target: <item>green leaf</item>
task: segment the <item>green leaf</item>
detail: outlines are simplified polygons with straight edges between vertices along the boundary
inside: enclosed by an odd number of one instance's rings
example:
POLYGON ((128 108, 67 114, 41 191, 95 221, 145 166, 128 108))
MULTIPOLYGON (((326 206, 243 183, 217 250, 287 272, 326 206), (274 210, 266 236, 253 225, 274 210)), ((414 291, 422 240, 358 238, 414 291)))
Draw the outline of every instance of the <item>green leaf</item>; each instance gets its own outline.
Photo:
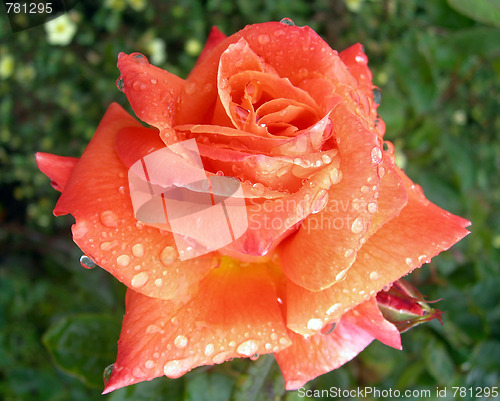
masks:
POLYGON ((187 394, 186 401, 227 401, 230 399, 233 388, 235 384, 235 379, 227 375, 215 372, 209 372, 203 371, 201 372, 194 372, 186 378, 187 384, 186 388, 187 394))
POLYGON ((490 25, 500 27, 500 0, 448 0, 448 4, 458 12, 472 19, 490 25))
POLYGON ((158 378, 148 382, 143 382, 114 391, 111 395, 108 401, 162 401, 166 400, 171 401, 180 401, 184 399, 183 396, 184 382, 182 378, 172 380, 164 378, 158 378))
POLYGON ((116 342, 118 338, 120 329, 120 322, 116 317, 105 314, 81 314, 63 318, 51 326, 43 336, 43 343, 51 354, 56 364, 65 372, 79 378, 89 386, 98 388, 103 386, 102 376, 104 368, 115 360, 117 348, 116 342))
POLYGON ((256 361, 250 365, 246 373, 241 375, 235 389, 232 400, 237 401, 264 401, 278 399, 285 393, 284 383, 273 355, 263 355, 256 361))
POLYGON ((441 342, 433 340, 434 341, 430 341, 425 351, 425 357, 427 369, 439 385, 449 385, 452 381, 454 370, 454 365, 445 347, 441 342))

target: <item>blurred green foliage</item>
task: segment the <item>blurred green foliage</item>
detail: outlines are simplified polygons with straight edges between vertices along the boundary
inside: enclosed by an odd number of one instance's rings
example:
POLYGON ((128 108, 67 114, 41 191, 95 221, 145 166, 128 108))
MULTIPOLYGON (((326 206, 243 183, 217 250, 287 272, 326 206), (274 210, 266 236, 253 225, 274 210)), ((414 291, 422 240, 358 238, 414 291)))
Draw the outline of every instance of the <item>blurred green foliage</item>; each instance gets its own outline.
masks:
POLYGON ((292 18, 297 25, 311 25, 333 48, 341 50, 356 42, 364 43, 376 84, 384 93, 379 111, 387 126, 387 138, 396 144, 398 162, 436 204, 472 221, 472 235, 413 274, 411 280, 431 299, 444 299, 436 306, 444 312, 444 326, 434 321, 403 334, 403 353, 375 343, 349 364, 308 384, 309 389, 354 388, 373 385, 380 389, 431 389, 434 399, 436 387, 448 387, 449 400, 451 386, 498 386, 500 379, 500 54, 499 1, 417 0, 184 0, 177 1, 111 0, 78 2, 61 29, 66 45, 57 44, 42 25, 12 35, 6 15, 0 15, 0 399, 7 401, 107 400, 299 400, 298 392, 286 392, 274 358, 265 355, 255 362, 240 360, 209 368, 199 368, 177 380, 159 379, 100 396, 100 371, 113 361, 123 307, 123 287, 101 269, 83 270, 78 261, 80 253, 70 240, 71 217, 53 219, 51 212, 58 196, 35 166, 33 153, 39 151, 79 157, 110 102, 116 101, 129 109, 124 95, 115 88, 117 53, 140 51, 161 67, 185 77, 193 65, 212 24, 228 35, 251 23, 292 18), (97 316, 92 325, 87 325, 90 316, 97 316))

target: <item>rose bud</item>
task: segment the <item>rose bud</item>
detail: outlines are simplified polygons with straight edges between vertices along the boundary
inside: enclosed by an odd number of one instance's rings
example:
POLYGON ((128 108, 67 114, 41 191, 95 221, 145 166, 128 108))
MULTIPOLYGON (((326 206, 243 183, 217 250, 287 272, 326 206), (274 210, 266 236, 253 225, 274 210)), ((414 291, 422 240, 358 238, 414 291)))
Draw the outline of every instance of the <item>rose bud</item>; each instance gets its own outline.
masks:
POLYGON ((406 331, 420 324, 436 318, 442 323, 441 315, 441 311, 430 307, 418 290, 405 280, 401 279, 392 284, 392 285, 387 291, 383 290, 377 294, 376 299, 380 310, 385 318, 396 326, 401 333, 406 331))

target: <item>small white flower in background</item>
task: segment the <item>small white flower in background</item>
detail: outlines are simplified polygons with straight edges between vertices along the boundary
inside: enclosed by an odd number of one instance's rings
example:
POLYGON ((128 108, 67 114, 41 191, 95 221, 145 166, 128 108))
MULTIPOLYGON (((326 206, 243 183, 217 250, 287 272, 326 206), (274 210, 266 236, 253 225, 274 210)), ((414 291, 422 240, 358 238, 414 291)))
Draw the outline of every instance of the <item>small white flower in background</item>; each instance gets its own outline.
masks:
POLYGON ((151 63, 158 65, 163 63, 166 59, 166 45, 164 40, 159 38, 154 38, 148 43, 147 48, 149 54, 151 63))
POLYGON ((346 6, 349 11, 356 13, 360 11, 362 6, 363 0, 344 0, 346 6))
POLYGON ((14 71, 15 63, 14 57, 9 54, 4 55, 0 56, 0 79, 6 79, 10 77, 14 71))
POLYGON ((454 112, 452 116, 453 122, 458 125, 460 125, 462 126, 466 124, 467 120, 467 115, 465 111, 460 109, 454 112))
POLYGON ((138 12, 144 10, 146 6, 146 1, 144 0, 128 0, 128 3, 133 10, 138 12))
POLYGON ((68 14, 64 14, 59 17, 55 19, 48 21, 45 25, 45 30, 47 34, 47 39, 50 44, 64 46, 69 44, 73 38, 77 30, 77 24, 72 20, 68 14))
POLYGON ((192 38, 186 42, 184 47, 187 54, 191 56, 195 56, 199 55, 202 49, 202 44, 199 40, 192 38))

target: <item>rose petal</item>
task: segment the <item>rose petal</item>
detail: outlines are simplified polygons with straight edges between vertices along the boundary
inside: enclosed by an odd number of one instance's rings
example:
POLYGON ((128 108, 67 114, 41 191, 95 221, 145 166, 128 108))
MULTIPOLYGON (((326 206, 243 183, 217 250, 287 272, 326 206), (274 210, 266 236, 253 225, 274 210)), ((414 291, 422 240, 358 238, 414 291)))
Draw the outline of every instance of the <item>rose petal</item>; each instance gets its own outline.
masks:
POLYGON ((141 129, 141 125, 117 104, 112 104, 104 116, 95 134, 84 153, 76 165, 54 210, 55 215, 71 213, 75 218, 76 222, 72 229, 74 240, 84 253, 126 285, 146 295, 164 299, 187 296, 196 289, 196 285, 210 270, 211 256, 179 262, 172 233, 162 233, 153 227, 146 227, 135 219, 128 188, 127 167, 123 164, 115 150, 116 133, 124 128, 141 129))
POLYGON ((51 184, 53 188, 60 192, 62 192, 79 158, 59 156, 47 153, 37 152, 35 155, 38 168, 47 176, 51 179, 51 184))
POLYGON ((371 236, 359 251, 355 261, 343 280, 320 292, 312 292, 291 282, 287 286, 287 326, 292 330, 302 334, 310 334, 315 331, 307 327, 311 318, 322 320, 323 324, 337 319, 348 309, 381 291, 384 286, 392 283, 428 261, 431 258, 450 247, 470 232, 464 228, 469 222, 442 209, 428 201, 421 192, 403 173, 398 171, 402 178, 408 195, 408 202, 399 215, 385 224, 371 236))
POLYGON ((121 387, 163 375, 175 378, 198 366, 220 363, 235 357, 250 357, 256 354, 264 354, 279 351, 291 344, 283 321, 272 280, 266 264, 254 264, 243 266, 236 261, 225 258, 220 266, 209 274, 200 284, 198 293, 188 302, 182 305, 143 296, 130 290, 127 292, 126 311, 120 337, 117 361, 103 393, 107 393, 121 387))
POLYGON ((223 41, 227 36, 218 29, 217 26, 213 26, 210 31, 207 41, 206 41, 202 51, 197 59, 196 64, 197 65, 203 61, 219 43, 223 41))
POLYGON ((270 22, 260 24, 251 25, 224 40, 201 62, 191 71, 186 83, 186 90, 182 93, 179 111, 178 124, 210 124, 211 111, 215 107, 217 96, 215 88, 220 57, 230 44, 238 42, 240 38, 245 39, 251 49, 268 64, 272 62, 272 66, 280 77, 287 77, 295 87, 302 81, 320 74, 335 82, 343 82, 356 88, 357 83, 335 51, 309 27, 287 26, 278 22, 270 22), (307 68, 303 61, 307 59, 307 68), (296 46, 299 42, 303 46, 296 46))
POLYGON ((144 127, 126 127, 117 132, 115 145, 118 155, 123 163, 129 168, 138 160, 155 151, 165 147, 165 143, 160 139, 158 130, 144 127))
POLYGON ((348 68, 351 73, 357 79, 359 87, 361 90, 369 100, 370 104, 370 111, 369 115, 374 121, 377 115, 376 111, 378 106, 374 101, 372 77, 372 73, 368 67, 368 58, 364 52, 362 44, 357 43, 344 50, 339 53, 340 58, 348 68))
POLYGON ((401 349, 400 335, 396 327, 384 319, 373 297, 343 315, 340 321, 331 333, 327 334, 319 333, 306 339, 300 335, 290 332, 292 342, 291 346, 275 354, 276 359, 284 376, 286 389, 293 390, 300 388, 307 382, 318 376, 335 369, 352 359, 376 338, 388 345, 401 349))
POLYGON ((329 201, 324 210, 317 215, 312 215, 305 219, 298 231, 280 244, 279 249, 284 271, 288 278, 296 284, 312 291, 322 290, 343 279, 347 271, 355 260, 357 251, 362 245, 371 223, 372 215, 365 205, 377 203, 380 179, 377 173, 377 166, 382 160, 382 153, 377 136, 374 132, 366 129, 359 118, 349 112, 344 104, 339 104, 332 112, 331 117, 337 137, 339 154, 341 161, 340 168, 343 179, 329 190, 329 201))
MULTIPOLYGON (((149 124, 156 127, 161 130, 172 133, 172 128, 173 122, 176 118, 178 99, 184 87, 184 80, 164 70, 151 65, 142 54, 136 53, 127 55, 121 52, 118 59, 118 64, 123 82, 123 91, 126 95, 134 111, 139 118, 149 124)), ((172 141, 176 141, 174 137, 172 141)))

